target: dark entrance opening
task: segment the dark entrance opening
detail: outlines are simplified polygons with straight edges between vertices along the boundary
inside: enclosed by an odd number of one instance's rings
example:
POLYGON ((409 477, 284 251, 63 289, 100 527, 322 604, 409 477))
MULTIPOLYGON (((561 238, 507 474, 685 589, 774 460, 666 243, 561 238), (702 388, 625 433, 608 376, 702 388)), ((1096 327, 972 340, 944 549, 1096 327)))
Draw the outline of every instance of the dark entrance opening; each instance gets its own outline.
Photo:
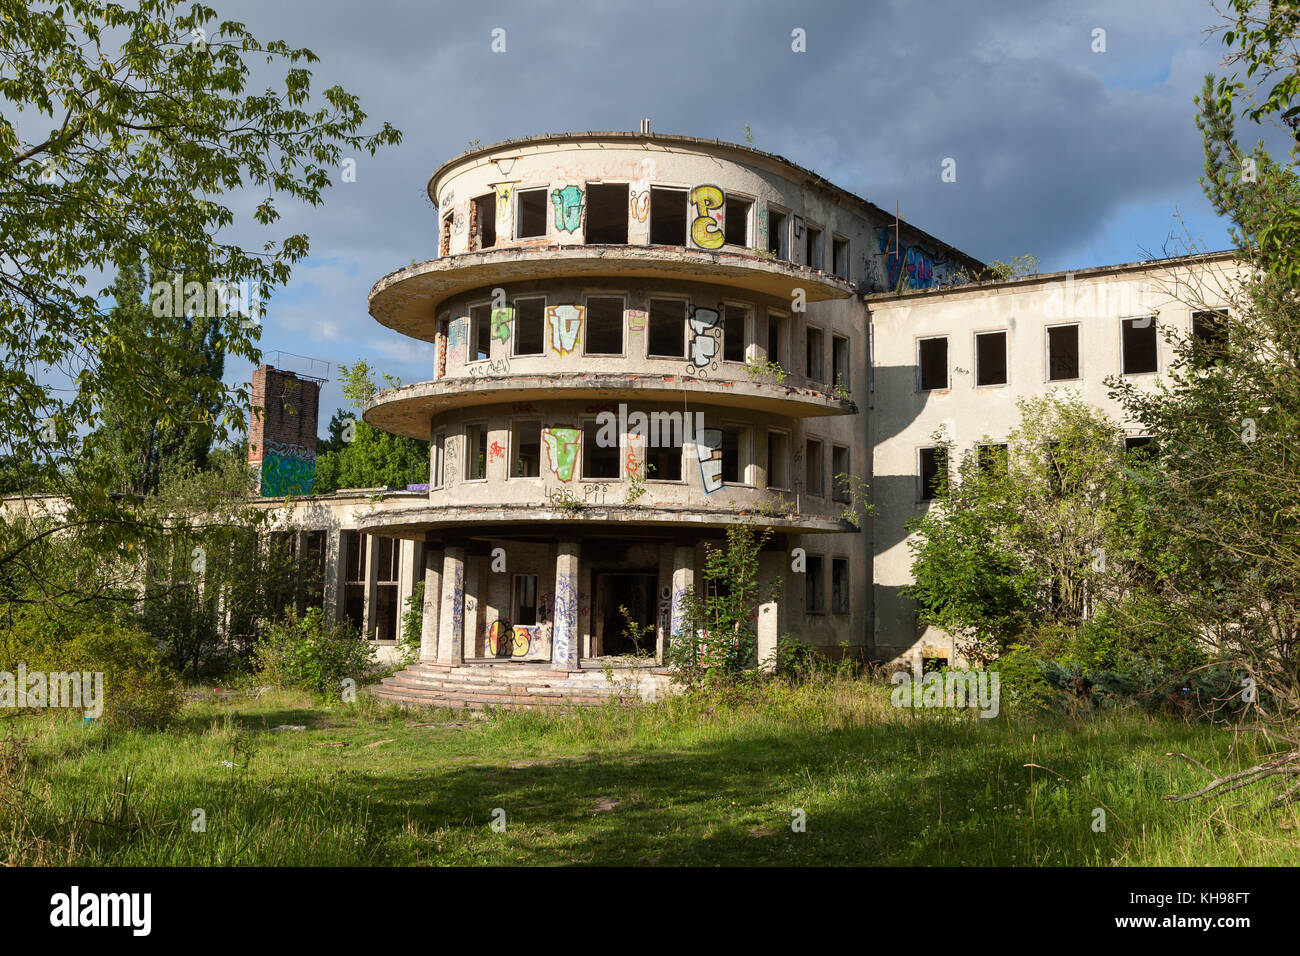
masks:
POLYGON ((639 653, 653 656, 656 650, 655 627, 657 623, 657 606, 656 597, 657 573, 652 570, 632 571, 594 571, 595 605, 593 609, 599 655, 630 655, 639 653), (619 607, 624 607, 639 632, 635 636, 619 607))

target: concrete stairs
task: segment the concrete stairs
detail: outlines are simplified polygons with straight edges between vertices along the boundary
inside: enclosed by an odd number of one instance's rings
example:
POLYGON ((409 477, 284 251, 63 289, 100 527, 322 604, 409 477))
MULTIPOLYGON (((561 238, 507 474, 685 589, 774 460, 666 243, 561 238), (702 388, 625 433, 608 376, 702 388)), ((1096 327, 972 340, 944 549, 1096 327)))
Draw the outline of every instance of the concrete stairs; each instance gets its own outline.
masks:
POLYGON ((656 700, 670 692, 668 675, 664 668, 613 666, 608 679, 602 669, 588 668, 578 671, 553 671, 549 662, 471 661, 458 665, 420 662, 384 679, 369 689, 375 699, 409 707, 438 707, 475 710, 494 709, 525 709, 600 705, 608 701, 656 700))

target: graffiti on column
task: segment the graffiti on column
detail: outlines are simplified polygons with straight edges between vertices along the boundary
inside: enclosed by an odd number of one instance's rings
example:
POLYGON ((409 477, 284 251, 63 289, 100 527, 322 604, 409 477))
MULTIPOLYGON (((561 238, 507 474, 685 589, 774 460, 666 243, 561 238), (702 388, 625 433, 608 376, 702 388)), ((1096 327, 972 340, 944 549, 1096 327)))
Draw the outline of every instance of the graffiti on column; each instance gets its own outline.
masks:
POLYGON ((505 448, 499 441, 493 440, 489 447, 489 459, 493 461, 503 460, 505 456, 505 448))
POLYGON ((454 234, 459 235, 465 233, 467 222, 467 209, 465 204, 460 204, 454 209, 452 224, 452 230, 454 234))
POLYGON ((457 566, 453 583, 452 598, 451 635, 462 635, 465 620, 463 566, 457 566))
POLYGON ((767 250, 767 244, 768 222, 766 205, 755 203, 756 207, 754 217, 755 229, 754 242, 756 248, 767 250))
POLYGON ((931 288, 934 284, 934 265, 932 259, 917 246, 904 247, 900 250, 894 242, 894 230, 888 226, 877 231, 879 252, 886 255, 885 263, 887 279, 890 289, 906 288, 911 289, 931 288))
POLYGON ((648 314, 646 310, 636 309, 629 309, 625 311, 629 336, 640 336, 645 333, 648 318, 648 314))
POLYGON ((647 181, 638 181, 631 184, 629 192, 630 215, 633 220, 644 223, 648 220, 650 197, 650 187, 647 181))
POLYGON ((703 488, 706 494, 711 494, 723 487, 722 474, 722 433, 720 429, 712 428, 703 428, 696 431, 694 443, 699 465, 703 488))
POLYGON ((557 579, 553 613, 553 660, 557 663, 568 663, 576 660, 576 651, 578 608, 574 576, 569 574, 560 574, 557 579))
POLYGON ((670 587, 666 586, 661 589, 659 600, 658 625, 662 633, 667 637, 670 633, 672 604, 672 592, 670 587))
POLYGON ((805 223, 803 218, 797 214, 792 216, 792 226, 793 238, 797 241, 802 239, 804 234, 804 229, 805 223))
POLYGON ((569 305, 548 306, 546 310, 550 350, 553 354, 564 356, 571 354, 579 344, 581 331, 585 314, 585 306, 569 305))
POLYGON ((513 318, 513 307, 508 306, 498 309, 494 308, 491 312, 491 338, 497 341, 508 342, 513 318))
MULTIPOLYGON (((464 318, 457 318, 450 323, 448 333, 448 349, 449 353, 455 350, 465 349, 467 344, 468 321, 464 318)), ((453 356, 463 362, 467 359, 462 355, 453 356)))
POLYGON ((724 205, 725 201, 723 192, 719 187, 712 185, 698 185, 690 192, 690 201, 695 211, 695 217, 691 226, 691 238, 698 247, 709 249, 717 249, 723 245, 725 238, 723 223, 724 205))
POLYGON ((679 636, 685 631, 687 624, 686 618, 687 612, 686 604, 687 592, 687 587, 679 587, 674 590, 671 600, 670 636, 679 636))
POLYGON ((548 427, 542 431, 543 444, 545 449, 548 468, 553 475, 561 481, 567 482, 572 479, 578 451, 580 434, 578 428, 564 427, 548 427))
POLYGON ((568 185, 552 190, 551 198, 554 209, 554 218, 556 229, 560 231, 575 232, 581 226, 583 207, 583 196, 582 191, 578 186, 568 185))
POLYGON ((495 186, 495 217, 496 221, 495 226, 498 240, 513 236, 513 199, 514 185, 510 183, 500 183, 495 186))
POLYGON ((689 364, 687 368, 688 373, 705 377, 709 369, 716 370, 718 365, 717 358, 718 342, 714 332, 719 326, 720 315, 718 309, 694 307, 688 319, 690 338, 688 348, 689 364))
POLYGON ((635 432, 629 432, 624 435, 625 461, 625 478, 630 479, 634 478, 640 480, 645 478, 644 470, 645 450, 647 439, 646 434, 635 432))

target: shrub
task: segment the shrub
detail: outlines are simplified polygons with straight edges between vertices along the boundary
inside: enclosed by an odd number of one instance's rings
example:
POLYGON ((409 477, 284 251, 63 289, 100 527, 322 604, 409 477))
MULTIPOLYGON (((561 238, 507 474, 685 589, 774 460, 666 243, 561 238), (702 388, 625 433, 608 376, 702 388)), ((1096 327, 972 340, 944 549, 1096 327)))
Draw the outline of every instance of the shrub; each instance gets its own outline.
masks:
POLYGON ((304 689, 323 696, 337 693, 345 679, 352 679, 359 685, 374 681, 380 670, 373 647, 349 621, 328 623, 319 609, 311 607, 302 616, 290 615, 272 624, 253 650, 257 674, 276 685, 304 689))

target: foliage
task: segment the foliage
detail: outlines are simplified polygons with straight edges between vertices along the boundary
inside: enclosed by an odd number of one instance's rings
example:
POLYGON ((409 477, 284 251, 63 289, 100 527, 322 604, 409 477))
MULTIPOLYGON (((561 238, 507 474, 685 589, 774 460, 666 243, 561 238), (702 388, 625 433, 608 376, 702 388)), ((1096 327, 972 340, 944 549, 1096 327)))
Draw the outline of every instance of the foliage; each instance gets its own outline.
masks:
POLYGON ((778 385, 783 385, 788 374, 778 362, 770 361, 759 361, 752 359, 746 359, 745 368, 748 374, 754 378, 762 378, 769 377, 774 378, 778 385))
MULTIPOLYGON (((349 366, 340 366, 344 394, 354 414, 335 413, 330 423, 330 439, 317 456, 314 489, 317 493, 328 493, 344 488, 405 487, 410 484, 423 484, 429 482, 429 443, 408 437, 388 434, 359 419, 359 414, 376 391, 371 367, 363 360, 349 366)), ((386 376, 390 387, 399 384, 396 379, 386 376)))
POLYGON ((400 641, 403 667, 418 662, 421 648, 424 607, 425 581, 421 578, 415 582, 411 594, 406 600, 406 605, 402 613, 400 629, 400 641))
POLYGON ((254 649, 256 671, 260 676, 278 686, 303 689, 325 697, 337 697, 344 681, 350 679, 359 687, 371 682, 380 671, 372 643, 364 639, 350 621, 327 622, 319 609, 311 608, 301 615, 291 614, 274 623, 254 649))

